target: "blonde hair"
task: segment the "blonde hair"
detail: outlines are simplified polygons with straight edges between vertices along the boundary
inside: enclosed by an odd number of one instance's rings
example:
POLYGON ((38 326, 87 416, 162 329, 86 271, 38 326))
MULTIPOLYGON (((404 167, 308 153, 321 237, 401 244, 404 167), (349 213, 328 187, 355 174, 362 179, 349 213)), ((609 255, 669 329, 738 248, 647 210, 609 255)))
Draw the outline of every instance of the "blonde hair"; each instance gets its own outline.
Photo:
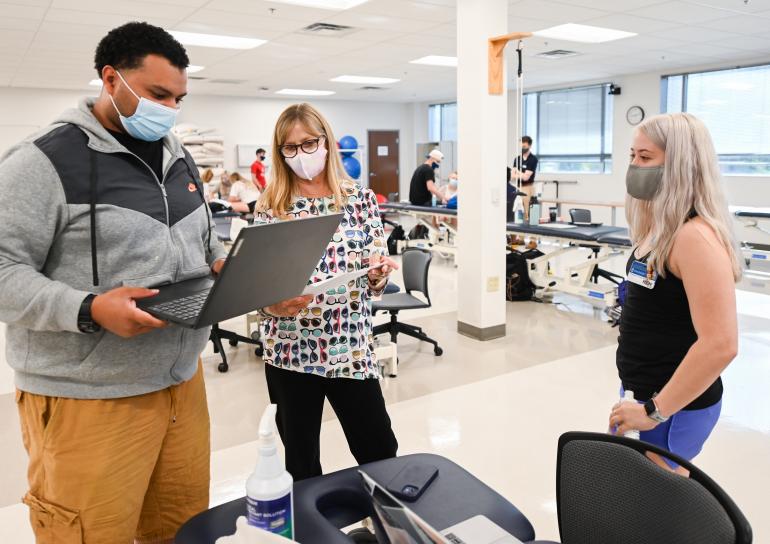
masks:
POLYGON ((283 111, 277 120, 272 141, 272 167, 270 180, 255 209, 263 212, 272 211, 273 215, 279 218, 285 218, 296 194, 293 173, 286 163, 279 148, 284 144, 289 133, 298 122, 314 137, 324 136, 327 153, 325 166, 326 180, 331 190, 338 210, 348 201, 344 190, 350 188, 353 184, 344 171, 332 129, 322 114, 307 102, 290 106, 283 111))
POLYGON ((676 236, 693 212, 711 227, 732 261, 733 275, 736 282, 741 278, 742 266, 724 191, 716 152, 710 135, 704 123, 690 113, 672 113, 654 116, 644 121, 637 129, 664 151, 665 157, 661 187, 652 201, 639 200, 627 195, 626 200, 626 215, 630 228, 631 239, 636 246, 646 239, 652 240, 652 252, 648 262, 661 276, 665 277, 665 271, 676 236))
POLYGON ((232 172, 234 173, 231 173, 229 178, 231 183, 234 183, 238 181, 245 181, 245 179, 241 174, 237 172, 232 172))
POLYGON ((204 183, 210 183, 214 176, 213 172, 209 167, 202 172, 201 177, 200 175, 201 179, 204 183))

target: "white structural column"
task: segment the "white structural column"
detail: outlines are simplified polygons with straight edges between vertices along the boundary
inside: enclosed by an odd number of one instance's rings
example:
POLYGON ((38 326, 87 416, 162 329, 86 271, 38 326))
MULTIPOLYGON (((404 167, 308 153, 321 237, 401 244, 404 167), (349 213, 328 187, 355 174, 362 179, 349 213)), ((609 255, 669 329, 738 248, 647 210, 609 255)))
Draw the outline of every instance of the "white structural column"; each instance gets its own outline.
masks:
POLYGON ((505 177, 507 137, 507 88, 505 82, 502 95, 489 95, 488 90, 488 38, 508 34, 508 0, 457 0, 457 46, 458 60, 457 79, 458 117, 458 172, 461 183, 458 211, 457 263, 458 267, 458 332, 480 340, 487 340, 504 336, 506 316, 505 299, 505 177))

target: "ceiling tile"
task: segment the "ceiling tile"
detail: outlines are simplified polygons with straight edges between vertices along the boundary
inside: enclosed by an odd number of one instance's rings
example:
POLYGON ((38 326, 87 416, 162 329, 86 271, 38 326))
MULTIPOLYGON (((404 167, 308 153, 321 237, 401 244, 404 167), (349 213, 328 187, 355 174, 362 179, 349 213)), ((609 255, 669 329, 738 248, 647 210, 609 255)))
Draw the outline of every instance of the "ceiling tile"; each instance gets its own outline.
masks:
POLYGON ((418 32, 435 23, 423 21, 424 20, 395 17, 387 15, 358 12, 351 10, 324 19, 324 22, 329 23, 349 26, 366 29, 376 29, 387 30, 394 33, 399 33, 418 32))
POLYGON ((268 13, 262 14, 240 14, 229 11, 225 11, 206 8, 197 11, 186 18, 183 24, 192 23, 199 23, 210 27, 212 33, 218 28, 241 28, 246 36, 258 37, 267 31, 272 32, 290 32, 301 29, 308 25, 307 20, 286 17, 276 14, 272 15, 268 13))
POLYGON ((40 20, 30 19, 24 19, 5 17, 0 17, 0 30, 7 30, 36 31, 40 24, 40 20))
POLYGON ((176 5, 160 2, 140 1, 136 0, 124 1, 84 0, 52 0, 51 8, 66 9, 88 12, 106 13, 126 15, 127 21, 132 20, 141 20, 145 18, 180 19, 194 12, 197 8, 198 1, 176 5))
POLYGON ((613 12, 625 11, 659 3, 661 0, 581 0, 560 0, 564 3, 613 12))
POLYGON ((42 19, 46 11, 47 7, 43 5, 43 6, 28 4, 17 4, 0 2, 0 19, 5 18, 32 19, 42 19))
MULTIPOLYGON (((625 14, 615 14, 589 20, 582 22, 584 24, 609 28, 642 34, 645 33, 673 28, 682 24, 670 20, 665 21, 625 14)), ((609 42, 613 44, 618 42, 609 42)))
POLYGON ((708 42, 715 42, 728 44, 730 40, 739 36, 738 34, 695 26, 678 26, 673 28, 649 33, 648 36, 652 37, 673 38, 683 41, 695 43, 708 42))
POLYGON ((695 5, 682 1, 670 1, 626 12, 630 15, 665 21, 675 21, 681 24, 695 24, 724 18, 726 15, 725 11, 701 5, 695 5))
POLYGON ((767 9, 767 2, 762 0, 702 0, 683 0, 696 7, 705 6, 719 8, 737 14, 743 14, 756 12, 760 12, 767 9))
MULTIPOLYGON (((90 11, 82 11, 70 9, 51 8, 46 14, 45 21, 51 23, 71 25, 70 24, 99 26, 106 29, 111 29, 126 23, 130 20, 126 15, 117 13, 106 13, 90 11)), ((176 22, 177 18, 167 18, 165 19, 152 17, 143 19, 144 21, 157 26, 168 27, 176 22)))
POLYGON ((370 0, 348 11, 352 13, 358 12, 365 13, 385 15, 396 15, 401 18, 409 18, 422 21, 439 22, 450 22, 456 20, 456 10, 455 5, 451 7, 427 3, 420 1, 398 0, 370 0))
POLYGON ((722 18, 721 20, 702 23, 701 26, 712 28, 723 31, 736 33, 744 35, 747 34, 760 34, 766 36, 770 25, 770 17, 764 17, 759 14, 754 15, 738 16, 722 18))
POLYGON ((509 10, 509 18, 514 17, 519 14, 525 17, 533 17, 537 19, 542 19, 554 24, 573 23, 580 23, 587 20, 601 17, 608 14, 606 11, 565 3, 548 1, 547 9, 542 0, 524 0, 509 10))
POLYGON ((205 5, 208 9, 255 15, 267 17, 271 15, 281 18, 285 17, 293 20, 297 20, 313 22, 322 20, 339 12, 335 10, 327 10, 260 0, 211 0, 205 5))

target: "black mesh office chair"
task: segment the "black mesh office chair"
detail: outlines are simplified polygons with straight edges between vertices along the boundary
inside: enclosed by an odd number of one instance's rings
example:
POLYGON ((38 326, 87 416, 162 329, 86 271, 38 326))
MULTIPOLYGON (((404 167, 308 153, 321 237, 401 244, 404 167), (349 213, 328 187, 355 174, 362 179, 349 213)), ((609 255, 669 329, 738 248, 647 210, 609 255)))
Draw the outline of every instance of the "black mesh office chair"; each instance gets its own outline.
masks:
POLYGON ((591 223, 592 219, 591 210, 586 209, 573 208, 569 210, 570 218, 572 223, 591 223))
MULTIPOLYGON (((599 277, 603 277, 609 281, 618 285, 624 280, 624 277, 596 266, 593 271, 592 276, 593 283, 598 283, 599 277)), ((569 211, 571 223, 583 223, 588 224, 592 223, 592 218, 591 211, 587 209, 572 208, 569 211)), ((586 245, 592 252, 591 258, 598 258, 600 250, 599 247, 592 245, 586 245)))
POLYGON ((398 321, 398 313, 402 310, 429 308, 431 304, 428 289, 428 272, 432 257, 432 252, 418 248, 409 248, 402 253, 402 265, 404 284, 404 292, 383 295, 380 301, 373 302, 372 308, 374 315, 379 311, 388 312, 391 320, 387 323, 375 326, 372 332, 375 336, 386 333, 390 334, 391 342, 397 343, 397 338, 399 333, 430 343, 434 346, 434 354, 438 356, 442 355, 443 351, 436 341, 426 335, 421 328, 398 321), (414 296, 411 292, 419 292, 425 297, 426 302, 414 296))
POLYGON ((562 544, 751 544, 753 531, 743 514, 722 488, 703 472, 687 461, 665 450, 638 440, 598 433, 568 432, 560 437, 558 445, 556 487, 559 529, 562 544), (648 451, 670 459, 690 472, 689 478, 662 469, 644 456, 648 451))

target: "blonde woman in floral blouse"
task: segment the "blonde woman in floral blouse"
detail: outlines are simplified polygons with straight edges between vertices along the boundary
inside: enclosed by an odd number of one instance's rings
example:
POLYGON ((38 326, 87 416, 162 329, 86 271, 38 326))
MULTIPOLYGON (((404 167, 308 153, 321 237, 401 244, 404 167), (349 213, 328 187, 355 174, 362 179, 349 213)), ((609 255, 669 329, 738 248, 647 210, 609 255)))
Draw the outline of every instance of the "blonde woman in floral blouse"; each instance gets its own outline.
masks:
POLYGON ((371 298, 380 294, 395 263, 388 258, 381 219, 376 199, 372 191, 360 187, 345 177, 331 127, 318 111, 307 103, 288 107, 279 117, 273 138, 273 169, 271 182, 255 207, 255 224, 332 213, 343 213, 340 225, 315 269, 311 282, 320 281, 334 275, 375 265, 383 265, 355 280, 314 297, 300 297, 263 309, 266 373, 270 400, 278 405, 277 424, 286 452, 286 469, 298 480, 321 474, 319 439, 324 400, 328 399, 339 419, 354 457, 360 464, 396 456, 397 444, 379 384, 380 372, 373 349, 371 298))

